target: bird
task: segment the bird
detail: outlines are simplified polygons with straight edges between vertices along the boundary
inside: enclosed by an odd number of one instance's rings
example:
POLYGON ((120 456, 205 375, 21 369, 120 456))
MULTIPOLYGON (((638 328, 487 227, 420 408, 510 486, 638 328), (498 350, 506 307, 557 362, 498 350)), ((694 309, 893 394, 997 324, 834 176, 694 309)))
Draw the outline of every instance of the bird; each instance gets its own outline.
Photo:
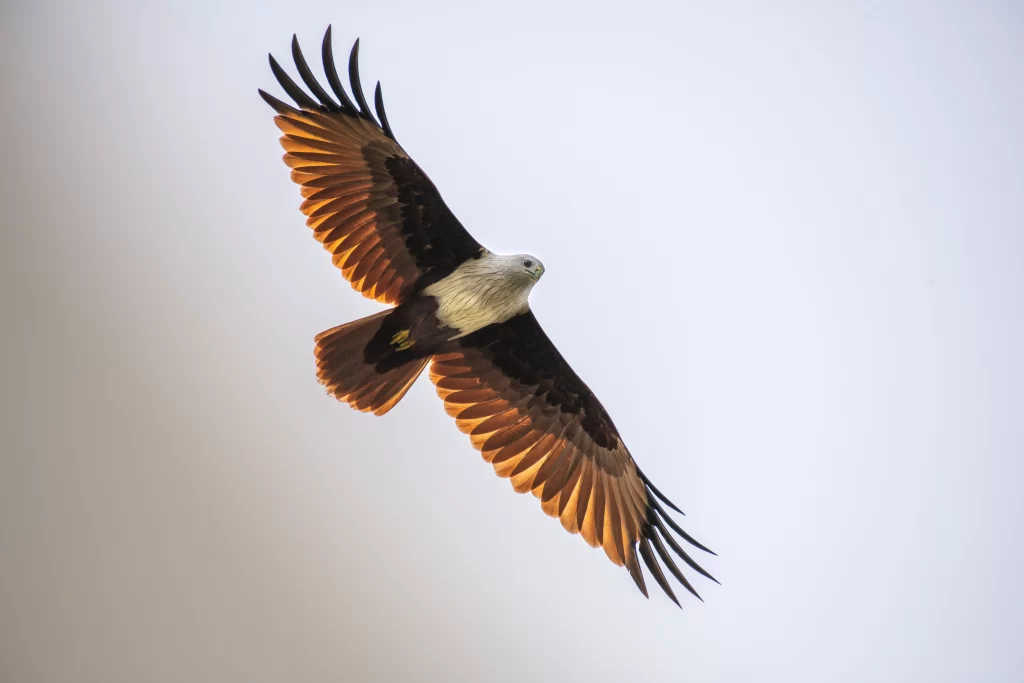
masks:
POLYGON ((304 199, 300 207, 308 226, 351 286, 366 297, 389 306, 378 313, 320 332, 313 341, 317 378, 329 394, 357 410, 382 415, 394 408, 426 368, 447 413, 499 476, 509 479, 515 491, 535 495, 543 511, 627 571, 643 596, 649 597, 641 560, 662 590, 678 606, 682 607, 658 559, 687 591, 703 601, 673 558, 677 558, 701 576, 719 583, 692 558, 674 534, 701 551, 715 554, 684 531, 665 508, 683 514, 640 470, 603 405, 556 348, 530 309, 529 296, 546 271, 542 261, 531 254, 495 254, 476 241, 447 206, 434 184, 398 143, 387 118, 379 81, 374 92, 375 117, 362 90, 358 65, 359 41, 355 41, 347 61, 351 98, 343 86, 334 60, 330 25, 322 40, 322 63, 330 94, 313 75, 294 34, 290 45, 293 61, 307 92, 269 54, 270 70, 293 104, 288 104, 259 88, 259 95, 274 110, 285 162, 304 199))

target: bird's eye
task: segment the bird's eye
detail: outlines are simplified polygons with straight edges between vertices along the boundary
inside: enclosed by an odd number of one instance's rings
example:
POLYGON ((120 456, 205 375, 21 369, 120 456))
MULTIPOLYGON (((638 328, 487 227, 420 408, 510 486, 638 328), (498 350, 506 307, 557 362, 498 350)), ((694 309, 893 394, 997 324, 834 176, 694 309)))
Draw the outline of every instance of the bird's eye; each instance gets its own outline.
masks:
POLYGON ((533 261, 528 259, 523 261, 523 265, 528 268, 531 268, 533 265, 533 261))

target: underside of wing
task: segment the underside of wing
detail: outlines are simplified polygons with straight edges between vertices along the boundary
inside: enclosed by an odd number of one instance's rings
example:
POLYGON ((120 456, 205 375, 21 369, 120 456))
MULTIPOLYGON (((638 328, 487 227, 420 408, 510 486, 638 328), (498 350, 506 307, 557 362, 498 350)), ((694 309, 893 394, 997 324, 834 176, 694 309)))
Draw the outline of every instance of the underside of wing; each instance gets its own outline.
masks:
POLYGON ((601 547, 612 562, 626 567, 640 590, 648 595, 638 554, 663 590, 679 605, 658 561, 658 557, 685 588, 700 598, 673 559, 672 553, 699 574, 715 580, 692 559, 671 532, 703 551, 712 552, 685 533, 664 509, 658 499, 678 511, 639 471, 604 408, 557 351, 530 312, 499 325, 493 325, 461 339, 433 359, 431 377, 448 413, 500 476, 509 478, 516 492, 532 492, 548 515, 558 518, 567 532, 580 534, 592 547, 601 547))
POLYGON ((450 211, 431 181, 395 140, 386 116, 379 82, 374 95, 379 124, 369 108, 361 87, 358 68, 358 40, 351 51, 348 71, 354 103, 342 86, 333 58, 330 27, 321 48, 325 74, 336 99, 316 80, 293 36, 292 55, 299 74, 312 96, 296 84, 271 55, 270 64, 274 75, 296 106, 289 105, 261 90, 260 95, 277 112, 274 121, 283 134, 280 140, 286 152, 284 158, 304 198, 301 208, 314 235, 332 255, 332 261, 357 291, 382 303, 400 303, 428 284, 449 274, 465 260, 479 256, 482 249, 450 211))

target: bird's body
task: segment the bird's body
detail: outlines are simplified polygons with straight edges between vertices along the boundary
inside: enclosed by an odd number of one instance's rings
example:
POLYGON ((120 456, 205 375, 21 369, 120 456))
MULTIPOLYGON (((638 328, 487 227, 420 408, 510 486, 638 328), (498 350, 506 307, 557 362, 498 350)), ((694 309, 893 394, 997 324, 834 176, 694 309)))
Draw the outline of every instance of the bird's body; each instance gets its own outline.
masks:
POLYGON ((332 255, 333 262, 358 292, 395 307, 323 332, 316 337, 317 377, 330 394, 359 410, 383 414, 394 408, 426 366, 448 413, 500 476, 509 478, 516 491, 533 493, 546 513, 559 519, 564 528, 603 550, 613 563, 626 567, 642 593, 647 594, 639 556, 668 595, 677 601, 654 554, 688 590, 696 594, 665 546, 697 572, 710 578, 673 538, 670 529, 696 547, 707 551, 672 520, 658 500, 677 510, 638 469, 606 410, 554 347, 529 308, 529 294, 545 270, 536 256, 494 254, 473 239, 444 203, 434 185, 396 142, 385 115, 379 83, 374 97, 380 124, 370 111, 360 85, 355 43, 348 68, 354 102, 343 89, 334 64, 329 29, 321 51, 327 78, 337 101, 315 80, 294 37, 291 51, 303 82, 316 99, 297 86, 271 56, 271 69, 298 109, 260 91, 275 111, 286 162, 305 199, 301 207, 315 236, 332 255))

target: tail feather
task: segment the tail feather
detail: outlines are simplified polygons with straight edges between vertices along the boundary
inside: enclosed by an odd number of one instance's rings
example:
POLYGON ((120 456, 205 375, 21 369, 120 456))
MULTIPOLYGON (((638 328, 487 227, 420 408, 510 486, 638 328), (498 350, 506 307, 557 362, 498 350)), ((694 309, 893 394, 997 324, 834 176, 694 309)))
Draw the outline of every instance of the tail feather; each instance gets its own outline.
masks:
POLYGON ((358 410, 383 415, 396 405, 410 388, 429 361, 429 357, 412 358, 408 361, 385 370, 378 370, 377 364, 365 361, 365 349, 391 311, 386 310, 374 315, 326 330, 315 337, 315 354, 317 365, 317 377, 331 395, 358 410))

